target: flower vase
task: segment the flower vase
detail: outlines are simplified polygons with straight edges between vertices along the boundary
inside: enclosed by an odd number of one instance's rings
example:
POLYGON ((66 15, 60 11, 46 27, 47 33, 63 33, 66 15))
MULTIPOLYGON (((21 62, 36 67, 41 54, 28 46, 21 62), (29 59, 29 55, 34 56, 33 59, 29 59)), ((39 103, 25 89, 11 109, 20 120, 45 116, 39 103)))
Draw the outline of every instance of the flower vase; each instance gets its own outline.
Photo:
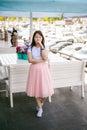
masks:
POLYGON ((19 59, 23 59, 23 54, 21 53, 17 53, 18 60, 19 59))
POLYGON ((23 53, 23 58, 24 60, 28 60, 28 56, 27 53, 23 53))

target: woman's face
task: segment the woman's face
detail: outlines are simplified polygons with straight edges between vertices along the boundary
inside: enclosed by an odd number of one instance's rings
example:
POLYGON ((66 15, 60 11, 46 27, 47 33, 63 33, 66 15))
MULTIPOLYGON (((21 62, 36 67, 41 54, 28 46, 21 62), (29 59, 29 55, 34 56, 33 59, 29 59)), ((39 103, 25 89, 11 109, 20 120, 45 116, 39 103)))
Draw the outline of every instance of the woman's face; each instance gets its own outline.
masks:
POLYGON ((37 33, 34 38, 36 44, 37 46, 37 44, 42 42, 42 36, 37 33))

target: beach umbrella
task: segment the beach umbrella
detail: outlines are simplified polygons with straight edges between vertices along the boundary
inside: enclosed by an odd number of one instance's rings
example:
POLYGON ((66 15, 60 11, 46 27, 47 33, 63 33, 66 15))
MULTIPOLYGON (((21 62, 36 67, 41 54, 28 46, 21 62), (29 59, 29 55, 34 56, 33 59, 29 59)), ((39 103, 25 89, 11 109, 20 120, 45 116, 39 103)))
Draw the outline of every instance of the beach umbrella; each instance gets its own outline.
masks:
MULTIPOLYGON (((23 17, 25 16, 30 17, 30 22, 31 26, 30 33, 32 36, 32 17, 38 17, 38 13, 39 14, 42 12, 44 12, 51 16, 55 16, 55 15, 59 16, 58 15, 57 13, 64 13, 64 15, 66 14, 77 15, 75 14, 82 15, 80 14, 85 15, 87 14, 87 0, 81 0, 83 1, 79 0, 0 0, 0 15, 3 16, 18 16, 23 17)), ((42 13, 41 16, 43 16, 42 13)))

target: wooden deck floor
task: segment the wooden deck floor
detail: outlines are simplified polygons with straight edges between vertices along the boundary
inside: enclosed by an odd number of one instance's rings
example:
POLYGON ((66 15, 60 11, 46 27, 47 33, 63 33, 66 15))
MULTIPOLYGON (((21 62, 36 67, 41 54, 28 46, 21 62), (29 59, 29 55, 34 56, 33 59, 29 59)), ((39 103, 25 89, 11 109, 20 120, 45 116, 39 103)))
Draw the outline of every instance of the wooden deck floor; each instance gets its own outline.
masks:
MULTIPOLYGON (((14 95, 14 108, 10 108, 9 102, 8 98, 5 97, 5 93, 0 93, 0 130, 7 130, 5 129, 12 130, 52 130, 87 130, 87 87, 85 87, 85 98, 83 99, 81 99, 80 92, 80 88, 76 87, 72 90, 74 91, 69 91, 69 88, 55 89, 55 93, 52 97, 52 101, 50 104, 47 99, 46 101, 43 108, 44 109, 43 116, 42 118, 37 118, 36 115, 36 104, 34 98, 27 97, 25 93, 19 94, 21 93, 15 94, 14 95)), ((0 87, 4 87, 5 85, 4 81, 0 81, 0 87)))

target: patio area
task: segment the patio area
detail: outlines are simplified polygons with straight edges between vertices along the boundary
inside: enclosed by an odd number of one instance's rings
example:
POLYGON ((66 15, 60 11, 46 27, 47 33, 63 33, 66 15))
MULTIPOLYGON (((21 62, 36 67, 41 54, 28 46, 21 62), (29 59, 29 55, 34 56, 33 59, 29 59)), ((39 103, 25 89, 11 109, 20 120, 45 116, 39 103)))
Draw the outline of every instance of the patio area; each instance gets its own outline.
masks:
MULTIPOLYGON (((14 94, 14 107, 12 108, 10 108, 10 104, 9 99, 5 97, 5 93, 0 93, 0 130, 7 130, 5 129, 12 130, 53 130, 87 130, 87 85, 85 85, 85 98, 81 100, 80 87, 77 87, 77 86, 73 88, 73 91, 70 91, 68 87, 67 88, 63 88, 55 89, 55 93, 52 97, 52 101, 50 104, 48 100, 46 100, 46 101, 43 108, 44 109, 43 116, 42 118, 38 118, 34 115, 36 115, 36 103, 34 99, 26 96, 26 93, 19 93, 14 94)), ((0 80, 0 86, 4 88, 5 84, 3 80, 0 80)))

